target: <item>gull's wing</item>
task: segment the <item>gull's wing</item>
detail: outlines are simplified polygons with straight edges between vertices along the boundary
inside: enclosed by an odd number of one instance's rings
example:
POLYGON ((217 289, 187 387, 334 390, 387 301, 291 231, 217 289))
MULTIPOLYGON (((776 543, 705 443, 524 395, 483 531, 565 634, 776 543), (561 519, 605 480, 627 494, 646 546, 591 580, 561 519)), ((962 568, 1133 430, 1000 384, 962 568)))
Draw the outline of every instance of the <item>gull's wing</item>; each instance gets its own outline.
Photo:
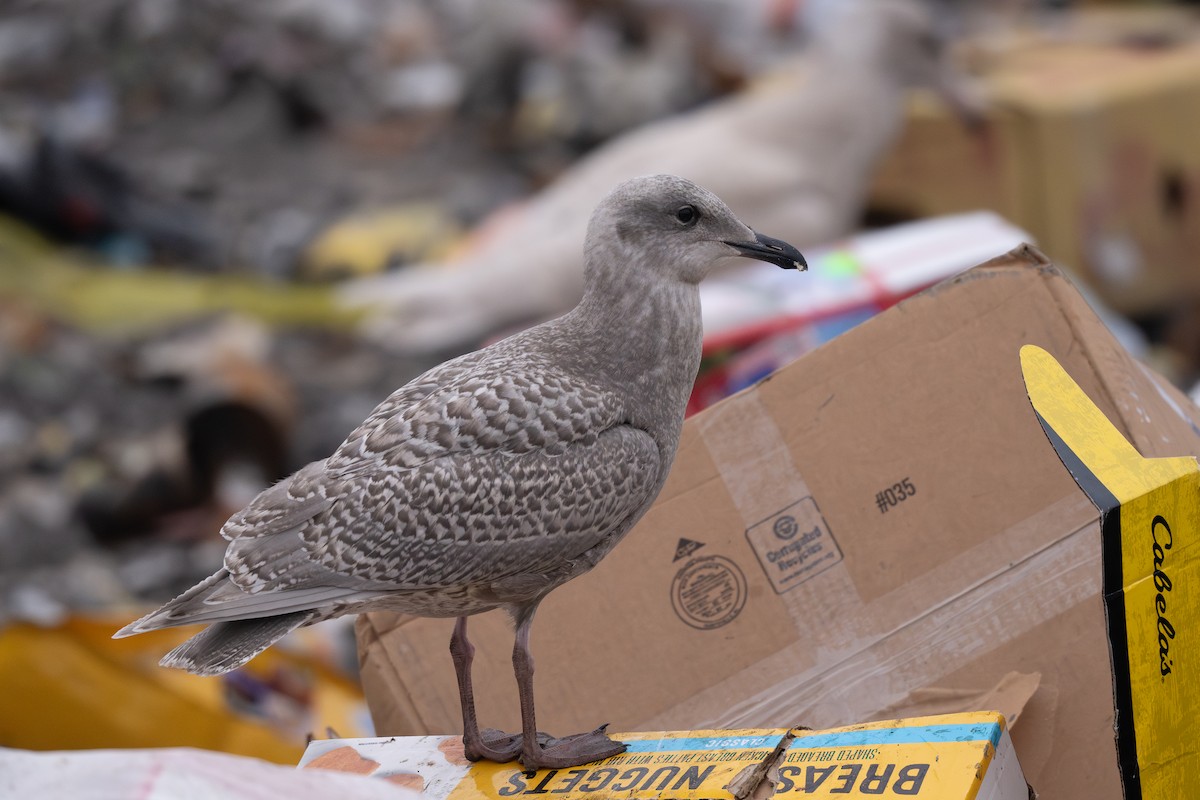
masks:
POLYGON ((232 579, 243 590, 254 594, 332 585, 359 591, 485 586, 522 575, 545 575, 547 580, 619 530, 623 531, 650 502, 659 485, 660 452, 648 433, 624 424, 563 447, 553 454, 539 450, 522 453, 495 451, 451 454, 410 469, 355 475, 341 484, 341 494, 328 508, 294 530, 266 537, 245 537, 232 542, 225 560, 232 579))

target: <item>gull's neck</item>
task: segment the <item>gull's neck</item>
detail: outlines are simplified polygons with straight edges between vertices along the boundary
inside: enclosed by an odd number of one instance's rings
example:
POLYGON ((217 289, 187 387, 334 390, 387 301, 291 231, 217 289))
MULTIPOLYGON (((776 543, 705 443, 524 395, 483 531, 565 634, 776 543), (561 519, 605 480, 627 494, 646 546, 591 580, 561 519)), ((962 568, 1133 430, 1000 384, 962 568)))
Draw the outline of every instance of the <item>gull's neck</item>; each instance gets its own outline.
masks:
POLYGON ((698 286, 688 283, 655 279, 651 270, 628 264, 615 276, 591 276, 579 305, 560 320, 562 334, 575 351, 573 359, 582 371, 604 381, 608 389, 628 398, 638 424, 653 432, 671 433, 669 445, 673 449, 699 365, 702 341, 702 326, 698 286))

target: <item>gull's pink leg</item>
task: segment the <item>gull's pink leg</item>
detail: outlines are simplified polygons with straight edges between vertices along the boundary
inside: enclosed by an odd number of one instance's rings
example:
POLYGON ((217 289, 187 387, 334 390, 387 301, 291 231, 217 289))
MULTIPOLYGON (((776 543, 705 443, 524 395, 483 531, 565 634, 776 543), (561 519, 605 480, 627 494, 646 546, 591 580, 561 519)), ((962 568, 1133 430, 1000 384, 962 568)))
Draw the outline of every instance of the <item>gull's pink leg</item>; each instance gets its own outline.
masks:
POLYGON ((492 729, 486 729, 481 732, 478 726, 473 695, 471 668, 475 649, 466 636, 467 617, 463 616, 457 619, 450 642, 450 650, 457 674, 463 718, 464 734, 463 738, 465 757, 472 761, 487 760, 504 763, 515 760, 522 750, 522 740, 520 734, 508 734, 492 729))
POLYGON ((536 604, 518 609, 516 635, 513 654, 514 670, 518 684, 522 722, 522 765, 530 772, 545 768, 563 768, 581 765, 613 756, 625 751, 626 745, 604 735, 605 724, 593 731, 558 739, 551 738, 537 732, 534 707, 533 678, 533 661, 529 647, 529 635, 536 604))

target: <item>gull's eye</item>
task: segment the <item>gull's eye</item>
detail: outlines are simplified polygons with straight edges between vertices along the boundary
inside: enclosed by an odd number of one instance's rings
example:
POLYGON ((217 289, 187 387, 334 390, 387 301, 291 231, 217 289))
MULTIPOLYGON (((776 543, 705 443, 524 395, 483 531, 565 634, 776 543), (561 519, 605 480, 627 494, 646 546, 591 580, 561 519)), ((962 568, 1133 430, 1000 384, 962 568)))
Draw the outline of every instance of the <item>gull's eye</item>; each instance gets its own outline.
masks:
POLYGON ((693 205, 684 205, 677 210, 675 214, 677 220, 681 223, 688 226, 695 224, 699 220, 700 214, 698 210, 693 205))

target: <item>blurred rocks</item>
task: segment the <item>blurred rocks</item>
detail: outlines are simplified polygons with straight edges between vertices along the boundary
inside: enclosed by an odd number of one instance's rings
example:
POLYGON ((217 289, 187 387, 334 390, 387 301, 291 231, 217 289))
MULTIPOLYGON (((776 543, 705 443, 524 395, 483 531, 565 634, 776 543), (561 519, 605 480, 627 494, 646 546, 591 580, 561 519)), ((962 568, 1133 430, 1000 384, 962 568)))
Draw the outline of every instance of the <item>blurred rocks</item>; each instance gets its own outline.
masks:
MULTIPOLYGON (((368 329, 400 352, 423 353, 468 347, 491 335, 564 313, 578 301, 583 285, 583 243, 590 212, 616 182, 657 171, 687 176, 720 196, 739 217, 803 247, 814 246, 852 233, 863 219, 874 169, 906 125, 906 101, 913 86, 935 87, 955 97, 967 117, 973 102, 959 98, 957 68, 947 56, 952 40, 942 36, 944 22, 927 0, 841 0, 806 6, 805 24, 813 39, 803 55, 788 62, 749 89, 623 133, 574 161, 557 178, 514 208, 505 209, 480 227, 484 230, 449 261, 424 262, 389 275, 368 277, 347 285, 340 295, 349 305, 369 311, 368 329)), ((655 74, 691 76, 691 71, 650 58, 642 75, 613 76, 613 85, 597 94, 628 104, 635 93, 616 91, 618 83, 654 93, 655 74)), ((620 116, 598 112, 601 119, 620 116)))
POLYGON ((464 232, 497 209, 544 186, 579 158, 622 132, 727 94, 802 46, 798 4, 775 0, 283 0, 9 0, 0 11, 0 213, 40 232, 50 247, 0 218, 0 616, 47 620, 67 610, 165 599, 211 571, 221 558, 220 523, 269 482, 330 451, 384 396, 445 353, 406 362, 359 338, 328 309, 324 287, 295 288, 294 281, 325 283, 443 257, 463 244, 464 232), (181 270, 216 274, 172 281, 162 273, 181 270), (211 310, 235 305, 244 316, 211 310))
POLYGON ((243 317, 222 315, 119 339, 97 337, 9 303, 0 309, 0 395, 5 399, 0 420, 0 622, 12 616, 45 621, 68 609, 100 608, 138 600, 166 600, 218 566, 225 548, 217 533, 225 519, 267 485, 313 459, 326 456, 375 404, 419 368, 397 361, 346 333, 311 329, 272 329, 243 317))
MULTIPOLYGON (((62 243, 88 245, 114 263, 124 265, 144 263, 149 260, 187 263, 204 268, 214 265, 218 243, 208 221, 187 203, 157 195, 135 182, 110 159, 63 141, 57 134, 41 134, 25 148, 22 156, 10 156, 9 164, 0 169, 0 212, 24 221, 42 233, 62 243)), ((54 127, 70 129, 72 124, 64 123, 54 127)))
POLYGON ((797 45, 776 2, 641 0, 601 3, 584 0, 263 0, 251 4, 222 0, 12 0, 0 14, 0 211, 20 217, 59 240, 95 249, 110 261, 127 265, 172 264, 291 277, 307 243, 347 213, 419 200, 442 203, 449 215, 466 224, 551 178, 578 155, 629 127, 688 108, 740 85, 776 51, 797 45))

